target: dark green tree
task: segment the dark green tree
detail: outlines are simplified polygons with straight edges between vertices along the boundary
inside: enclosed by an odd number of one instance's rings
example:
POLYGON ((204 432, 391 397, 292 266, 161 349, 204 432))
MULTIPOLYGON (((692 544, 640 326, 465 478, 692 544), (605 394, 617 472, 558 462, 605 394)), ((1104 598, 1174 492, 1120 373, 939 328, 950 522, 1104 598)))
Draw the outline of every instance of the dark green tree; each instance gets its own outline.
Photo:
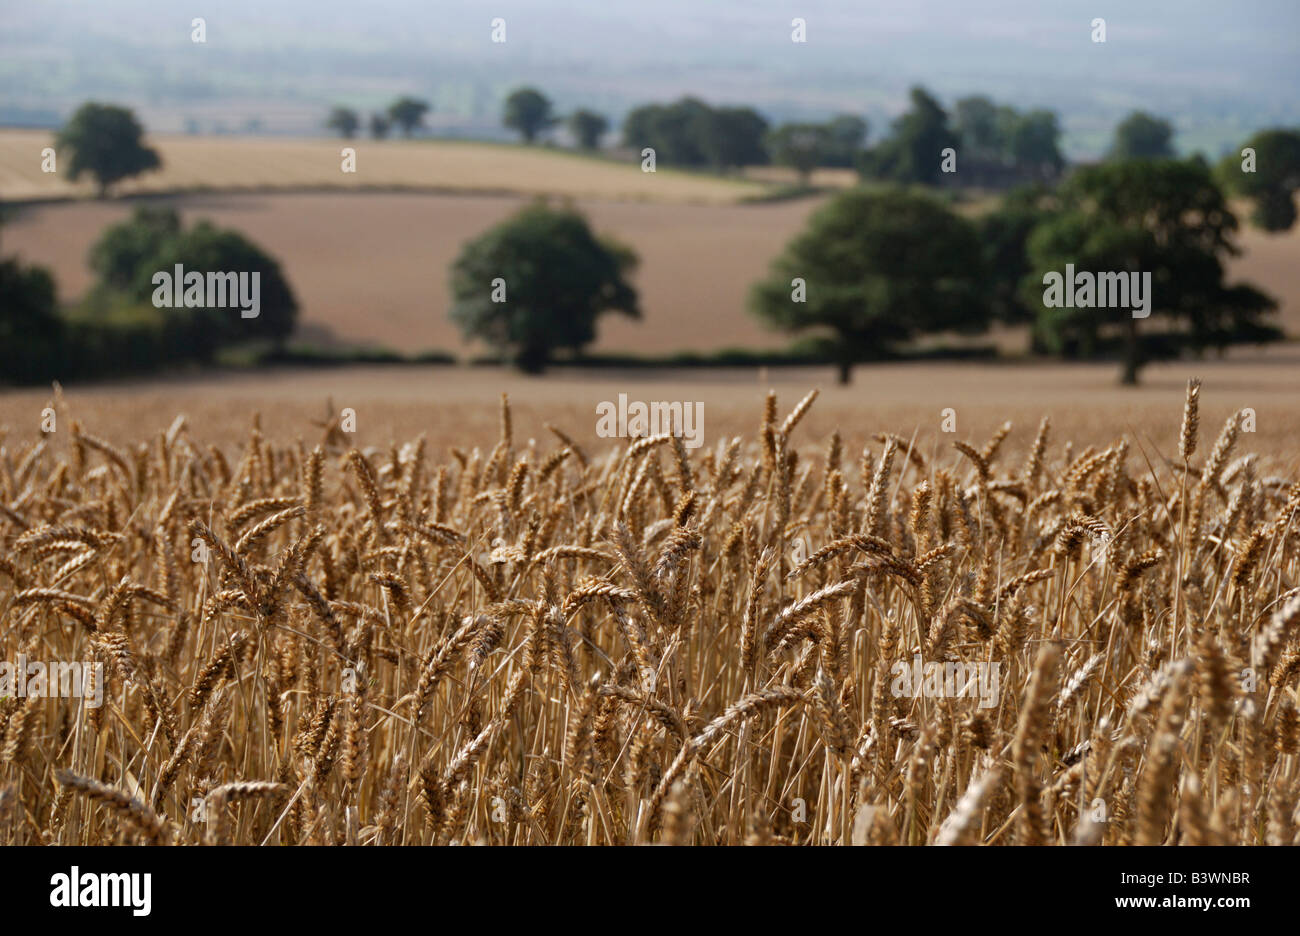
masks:
POLYGON ((711 109, 703 101, 688 97, 667 105, 646 105, 629 112, 623 124, 624 144, 639 151, 646 147, 654 148, 658 160, 676 166, 707 166, 709 159, 702 142, 703 133, 711 124, 711 109))
POLYGON ((1217 176, 1229 193, 1253 200, 1252 222, 1263 230, 1277 232, 1288 230, 1295 223, 1297 215, 1295 196, 1300 187, 1300 130, 1270 129, 1257 133, 1235 153, 1226 157, 1219 165, 1217 176), (1242 156, 1242 149, 1253 149, 1253 156, 1242 156))
POLYGON ((988 308, 980 289, 982 270, 981 248, 974 225, 930 197, 900 190, 870 191, 855 189, 838 196, 814 213, 806 230, 789 243, 766 279, 754 286, 750 309, 768 325, 794 333, 811 329, 828 337, 827 347, 837 359, 840 382, 848 383, 854 362, 877 357, 916 336, 950 330, 977 332, 988 326, 988 308))
POLYGON ((128 290, 134 283, 144 265, 159 253, 163 245, 168 239, 178 236, 181 230, 181 222, 176 210, 170 207, 141 205, 136 207, 131 218, 104 230, 90 250, 89 265, 105 286, 118 290, 128 290))
POLYGON ((946 113, 936 100, 922 88, 915 87, 910 91, 911 109, 895 120, 892 126, 892 135, 865 154, 862 166, 865 175, 906 184, 914 183, 932 185, 938 182, 941 175, 942 150, 956 147, 959 139, 948 126, 946 113))
POLYGON ((1055 113, 1045 110, 1035 110, 1019 117, 1014 125, 1006 145, 1011 159, 1028 177, 1048 180, 1055 178, 1063 169, 1065 162, 1058 146, 1060 132, 1055 113))
POLYGON ((539 135, 555 123, 551 103, 539 90, 529 87, 514 90, 505 101, 503 117, 504 126, 519 132, 527 144, 533 143, 539 135))
POLYGON ((0 260, 0 383, 24 384, 51 380, 58 376, 67 363, 62 357, 63 324, 58 314, 54 280, 44 268, 23 266, 16 258, 0 260))
POLYGON ((585 109, 581 109, 571 114, 568 120, 568 127, 581 148, 587 150, 594 150, 598 148, 602 137, 607 131, 609 127, 608 121, 600 114, 585 109))
POLYGON ((769 162, 763 141, 768 129, 768 123, 752 108, 710 108, 697 119, 696 130, 700 147, 709 165, 719 172, 748 165, 761 165, 769 162))
POLYGON ((421 127, 425 114, 429 112, 431 108, 428 102, 408 96, 403 96, 391 104, 388 109, 388 115, 393 124, 400 128, 404 137, 410 138, 416 129, 421 127))
POLYGON ((522 371, 542 372, 558 348, 578 352, 596 338, 596 321, 603 313, 618 312, 639 319, 638 294, 627 278, 638 262, 630 249, 596 236, 580 213, 534 203, 464 246, 452 269, 452 307, 449 314, 467 340, 480 339, 511 358, 522 371))
POLYGON ((1224 260, 1239 253, 1233 240, 1238 224, 1204 162, 1194 159, 1135 159, 1081 168, 1058 190, 1062 210, 1035 230, 1027 242, 1031 271, 1021 286, 1025 303, 1037 308, 1039 332, 1053 351, 1084 356, 1117 344, 1123 362, 1121 382, 1133 385, 1144 363, 1189 349, 1194 351, 1275 340, 1282 334, 1262 320, 1276 302, 1251 286, 1225 284, 1224 260), (1147 317, 1169 325, 1165 333, 1145 333, 1130 308, 1048 307, 1049 275, 1066 276, 1066 264, 1072 264, 1076 274, 1129 273, 1150 274, 1147 317))
MULTIPOLYGON (((1009 326, 1033 324, 1038 316, 1039 302, 1027 303, 1022 292, 1022 283, 1031 269, 1027 245, 1033 231, 1052 217, 1053 207, 1047 190, 1040 185, 1026 185, 1007 192, 996 209, 980 216, 976 222, 983 254, 984 284, 993 320, 1009 326)), ((1039 344, 1035 339, 1033 346, 1037 349, 1039 344)))
POLYGON ((1130 114, 1116 127, 1114 140, 1110 153, 1111 158, 1119 160, 1142 158, 1167 158, 1175 156, 1172 145, 1173 129, 1169 122, 1142 111, 1135 111, 1130 114))
MULTIPOLYGON (((259 315, 255 318, 242 318, 237 296, 229 296, 222 307, 184 308, 177 303, 167 312, 169 330, 178 353, 190 359, 209 362, 217 348, 259 339, 271 341, 281 349, 296 325, 298 309, 297 300, 277 261, 238 232, 215 227, 210 222, 202 221, 190 229, 163 241, 158 252, 140 265, 132 286, 132 295, 138 301, 152 303, 159 284, 154 280, 158 273, 174 274, 175 266, 180 265, 185 273, 215 273, 259 274, 259 315)), ((184 285, 173 282, 174 292, 178 297, 184 285)))
POLYGON ((392 128, 392 123, 391 119, 383 114, 375 112, 371 114, 369 118, 369 128, 372 139, 381 140, 387 138, 392 128))
POLYGON ((161 161, 156 151, 142 143, 143 130, 131 111, 120 107, 89 102, 78 108, 56 137, 56 149, 72 151, 64 160, 66 175, 75 182, 84 172, 95 178, 99 197, 106 197, 110 187, 122 180, 160 167, 161 161))
POLYGON ((1007 148, 1003 136, 1003 127, 998 118, 998 109, 987 96, 977 95, 958 100, 954 106, 954 129, 960 138, 962 153, 978 159, 996 159, 1002 156, 1007 148))
POLYGON ((354 138, 360 125, 360 119, 355 111, 346 107, 336 106, 331 111, 326 121, 326 127, 337 132, 342 138, 349 139, 354 138))

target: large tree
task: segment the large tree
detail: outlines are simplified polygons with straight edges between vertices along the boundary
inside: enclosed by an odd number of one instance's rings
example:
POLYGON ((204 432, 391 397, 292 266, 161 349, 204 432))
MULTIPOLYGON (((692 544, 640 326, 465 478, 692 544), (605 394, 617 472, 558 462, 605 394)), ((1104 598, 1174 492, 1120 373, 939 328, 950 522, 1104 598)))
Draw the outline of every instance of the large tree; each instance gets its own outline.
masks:
POLYGON ((596 319, 609 311, 640 318, 637 293, 627 278, 636 265, 636 257, 628 248, 596 236, 580 213, 535 203, 464 246, 452 269, 452 318, 467 339, 481 339, 509 357, 525 372, 541 372, 558 348, 578 352, 596 338, 596 319))
POLYGON ((155 150, 142 143, 143 130, 133 113, 125 108, 89 102, 82 105, 61 129, 56 139, 57 149, 71 151, 64 161, 66 175, 75 182, 84 172, 94 177, 100 198, 105 197, 112 186, 122 180, 160 167, 161 161, 155 150))
POLYGON ((568 127, 581 148, 587 150, 594 150, 598 148, 602 137, 607 131, 609 126, 607 119, 598 113, 583 109, 578 109, 568 119, 568 127))
MULTIPOLYGON (((216 349, 258 339, 269 340, 281 348, 296 325, 298 302, 278 262, 237 231, 218 228, 203 220, 194 227, 163 239, 156 252, 139 262, 128 293, 140 303, 152 303, 158 286, 153 277, 161 272, 173 275, 178 264, 185 274, 201 273, 206 283, 209 274, 249 274, 248 285, 252 286, 251 274, 258 273, 258 316, 244 319, 238 296, 228 294, 223 306, 184 307, 177 301, 166 310, 167 327, 177 353, 194 360, 210 361, 216 349)), ((183 293, 183 284, 172 282, 175 297, 183 293)))
POLYGON ((1230 193, 1253 200, 1252 222, 1262 229, 1273 232, 1288 230, 1295 222, 1297 215, 1295 196, 1300 187, 1300 130, 1270 129, 1258 133, 1245 143, 1239 151, 1226 157, 1218 166, 1218 177, 1230 193))
POLYGON ((792 332, 809 330, 831 337, 826 346, 837 359, 840 382, 848 383, 854 362, 876 357, 921 334, 952 330, 979 331, 988 325, 988 309, 980 289, 982 261, 980 243, 974 226, 930 197, 900 190, 871 191, 856 189, 842 194, 820 208, 775 262, 768 277, 755 286, 750 299, 753 312, 771 326, 792 332))
POLYGON ((428 102, 408 96, 403 96, 392 103, 388 109, 388 115, 392 122, 400 128, 404 137, 410 138, 416 129, 422 126, 424 116, 432 109, 428 102))
POLYGON ((1142 158, 1167 158, 1175 156, 1172 145, 1173 129, 1169 122, 1142 111, 1134 111, 1117 126, 1110 154, 1112 158, 1119 160, 1142 158))
POLYGON ((57 375, 60 369, 63 326, 58 314, 54 280, 44 268, 23 266, 16 258, 0 259, 0 383, 30 383, 48 380, 57 375))
POLYGON ((1231 344, 1275 340, 1281 333, 1262 319, 1276 306, 1272 299, 1247 284, 1227 285, 1223 261, 1239 252, 1233 240, 1238 224, 1205 163, 1198 159, 1135 159, 1081 168, 1058 191, 1062 209, 1034 231, 1027 244, 1031 271, 1022 284, 1024 300, 1038 309, 1039 330, 1053 350, 1086 356, 1116 345, 1123 361, 1121 381, 1136 384, 1140 368, 1148 361, 1177 354, 1184 349, 1224 348, 1231 344), (1131 277, 1128 303, 1111 301, 1098 308, 1100 274, 1136 274, 1138 289, 1143 289, 1143 277, 1149 276, 1150 288, 1135 318, 1131 277), (1068 275, 1068 263, 1081 290, 1077 299, 1064 304, 1051 290, 1068 275), (1168 323, 1168 331, 1155 334, 1139 323, 1145 318, 1168 323), (1092 276, 1093 294, 1082 293, 1087 276, 1092 276))
POLYGON ((503 125, 520 133, 526 143, 532 144, 539 135, 555 123, 551 102, 539 91, 530 87, 516 89, 507 98, 504 106, 503 125))
POLYGON ((105 229, 91 248, 89 255, 89 265, 104 285, 116 290, 127 290, 133 285, 144 265, 158 254, 166 241, 180 234, 181 222, 176 210, 168 206, 136 206, 131 218, 105 229))
POLYGON ((350 139, 356 136, 360 123, 360 118, 354 110, 341 106, 335 106, 327 117, 325 125, 328 129, 335 130, 343 139, 350 139))
POLYGON ((913 87, 910 93, 911 109, 894 121, 891 135, 865 154, 862 165, 864 175, 905 183, 935 184, 940 178, 943 149, 956 148, 959 137, 949 128, 947 115, 936 99, 920 87, 913 87))

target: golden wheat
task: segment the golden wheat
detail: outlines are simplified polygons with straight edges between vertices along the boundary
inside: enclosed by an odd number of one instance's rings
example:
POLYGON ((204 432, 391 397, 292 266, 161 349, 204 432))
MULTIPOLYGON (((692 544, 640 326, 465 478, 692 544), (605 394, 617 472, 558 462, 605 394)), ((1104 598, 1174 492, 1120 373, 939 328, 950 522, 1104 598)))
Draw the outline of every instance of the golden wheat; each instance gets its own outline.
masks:
POLYGON ((1102 450, 1049 442, 1046 417, 1031 435, 1004 424, 991 438, 924 458, 905 438, 885 431, 851 476, 840 437, 793 441, 815 392, 783 418, 770 394, 756 442, 728 439, 697 457, 672 436, 644 438, 592 455, 556 426, 557 448, 515 441, 507 400, 491 448, 462 447, 434 465, 423 441, 359 449, 331 421, 317 444, 265 438, 255 417, 245 447, 230 454, 202 444, 180 419, 150 443, 117 444, 87 433, 64 411, 70 435, 8 441, 0 456, 0 660, 104 663, 78 699, 14 678, 0 704, 0 844, 446 844, 775 844, 1296 844, 1300 787, 1300 483, 1263 474, 1252 456, 1229 464, 1241 427, 1233 416, 1202 463, 1195 464, 1200 382, 1189 384, 1177 454, 1135 459, 1126 440, 1102 450))

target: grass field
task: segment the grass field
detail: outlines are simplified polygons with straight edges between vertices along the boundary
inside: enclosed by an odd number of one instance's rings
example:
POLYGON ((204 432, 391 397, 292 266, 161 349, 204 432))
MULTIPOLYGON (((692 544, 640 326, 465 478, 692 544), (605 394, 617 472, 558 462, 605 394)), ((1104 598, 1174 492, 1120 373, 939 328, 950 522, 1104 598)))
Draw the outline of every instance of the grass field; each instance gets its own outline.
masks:
MULTIPOLYGON (((726 204, 761 195, 768 187, 756 182, 675 171, 666 166, 652 174, 641 172, 639 162, 624 164, 548 148, 459 141, 301 139, 159 136, 146 141, 160 152, 162 169, 122 183, 116 192, 131 194, 183 191, 392 188, 452 192, 543 194, 583 198, 681 203, 726 204), (357 150, 356 173, 342 173, 340 150, 347 145, 357 150)), ((84 198, 94 193, 89 180, 71 184, 61 175, 41 172, 41 149, 52 145, 53 135, 45 131, 1 130, 0 135, 0 200, 84 198)))
MULTIPOLYGON (((1158 446, 1121 436, 1124 417, 1113 411, 1110 442, 1090 447, 1061 429, 1079 409, 1104 410, 1104 393, 1057 418, 989 432, 967 417, 953 444, 921 446, 867 404, 773 396, 750 410, 746 434, 692 451, 664 436, 587 444, 563 431, 532 436, 534 420, 555 417, 544 394, 530 394, 526 427, 503 400, 497 426, 448 387, 436 440, 405 436, 364 448, 333 419, 289 426, 281 404, 316 388, 279 388, 234 445, 203 434, 214 414, 171 421, 162 401, 184 408, 198 398, 155 391, 149 430, 101 408, 112 392, 53 400, 57 427, 43 438, 31 427, 7 437, 0 472, 0 620, 6 653, 30 661, 85 661, 89 682, 11 684, 0 705, 0 844, 1139 844, 1297 844, 1300 821, 1300 484, 1248 454, 1255 448, 1224 375, 1179 397, 1167 372, 1147 394, 1143 425, 1158 446), (848 435, 883 432, 864 452, 848 435)), ((207 388, 227 428, 247 401, 207 388)), ((363 406, 361 424, 386 418, 363 406)))

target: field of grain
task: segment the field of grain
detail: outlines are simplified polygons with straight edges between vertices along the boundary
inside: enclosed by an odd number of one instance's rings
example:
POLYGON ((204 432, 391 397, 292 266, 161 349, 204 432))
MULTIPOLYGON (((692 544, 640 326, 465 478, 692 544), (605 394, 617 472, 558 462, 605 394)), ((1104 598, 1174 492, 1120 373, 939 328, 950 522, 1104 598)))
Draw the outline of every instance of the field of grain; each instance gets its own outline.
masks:
MULTIPOLYGON (((113 190, 122 194, 192 191, 395 188, 427 191, 544 194, 581 198, 708 204, 731 203, 763 193, 767 187, 756 182, 675 171, 665 165, 652 174, 641 172, 639 160, 625 165, 549 148, 461 141, 210 137, 158 136, 145 140, 161 154, 162 169, 123 182, 113 190), (356 150, 356 173, 343 173, 341 151, 346 146, 356 150)), ((60 174, 42 173, 42 149, 53 145, 53 134, 42 130, 0 130, 0 200, 66 199, 94 195, 94 186, 87 178, 73 184, 60 174)))
MULTIPOLYGON (((210 194, 167 198, 190 224, 201 217, 240 230, 279 259, 300 300, 302 335, 314 341, 385 345, 407 351, 436 348, 463 354, 483 350, 464 345, 449 318, 448 270, 464 243, 523 206, 520 197, 341 192, 304 194, 210 194)), ((581 199, 575 203, 597 230, 630 244, 642 260, 633 280, 640 291, 644 316, 639 322, 615 316, 603 319, 593 351, 657 354, 686 350, 705 352, 731 347, 781 348, 788 337, 765 329, 745 310, 749 288, 804 225, 821 198, 745 205, 688 205, 581 199)), ((131 202, 78 202, 17 210, 0 233, 3 250, 52 269, 64 299, 80 297, 93 281, 85 262, 88 249, 105 227, 130 216, 131 202)), ((1239 237, 1244 254, 1228 263, 1230 278, 1250 280, 1280 300, 1279 322, 1291 335, 1300 335, 1300 230, 1269 236, 1247 226, 1239 237)), ((1026 340, 1022 331, 987 338, 1012 351, 1023 350, 1026 340)))
POLYGON ((90 683, 64 682, 65 696, 12 676, 0 705, 0 843, 969 844, 1296 844, 1300 791, 1300 483, 1252 454, 1244 418, 1195 382, 1161 412, 1164 459, 1128 439, 1085 447, 1047 420, 925 449, 876 420, 844 428, 872 433, 866 450, 814 430, 815 394, 793 405, 752 392, 751 431, 692 450, 665 435, 587 445, 560 427, 526 439, 503 395, 496 432, 481 438, 472 419, 446 454, 420 436, 362 448, 335 415, 286 433, 253 416, 239 445, 212 445, 190 419, 114 442, 80 399, 55 396, 49 433, 10 432, 0 462, 0 641, 5 660, 89 663, 90 683))

